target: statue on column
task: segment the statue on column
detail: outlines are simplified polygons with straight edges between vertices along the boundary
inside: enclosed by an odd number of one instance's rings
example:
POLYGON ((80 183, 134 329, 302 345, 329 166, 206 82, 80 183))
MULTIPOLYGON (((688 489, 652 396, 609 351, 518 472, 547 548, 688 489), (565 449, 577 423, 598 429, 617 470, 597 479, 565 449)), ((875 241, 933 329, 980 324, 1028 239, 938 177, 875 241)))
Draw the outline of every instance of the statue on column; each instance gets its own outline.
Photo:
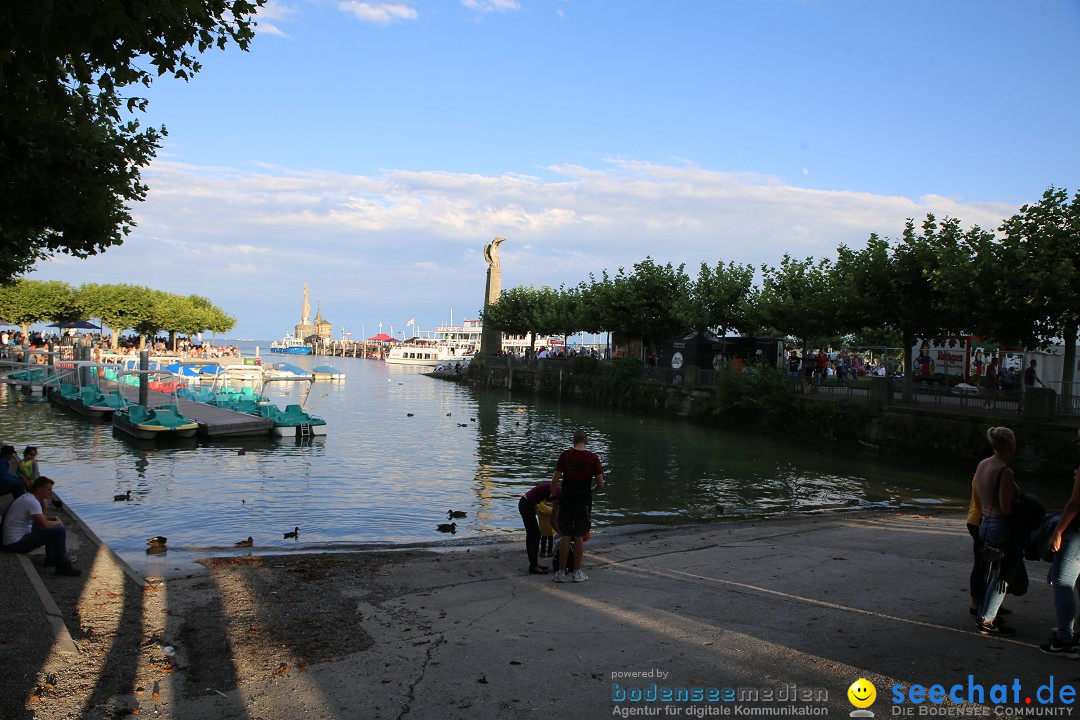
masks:
MULTIPOLYGON (((501 293, 501 266, 499 256, 499 245, 507 240, 503 237, 497 237, 484 247, 484 257, 489 266, 487 277, 484 307, 485 311, 489 305, 498 301, 501 293)), ((500 329, 489 325, 485 325, 482 332, 480 353, 486 356, 495 356, 502 350, 502 333, 500 329)))
POLYGON ((501 269, 499 255, 498 253, 500 244, 507 240, 503 237, 496 237, 492 242, 486 245, 484 249, 484 256, 486 261, 492 269, 501 269))
POLYGON ((309 293, 308 284, 304 283, 304 298, 302 308, 302 317, 301 324, 306 326, 310 324, 310 312, 309 293))

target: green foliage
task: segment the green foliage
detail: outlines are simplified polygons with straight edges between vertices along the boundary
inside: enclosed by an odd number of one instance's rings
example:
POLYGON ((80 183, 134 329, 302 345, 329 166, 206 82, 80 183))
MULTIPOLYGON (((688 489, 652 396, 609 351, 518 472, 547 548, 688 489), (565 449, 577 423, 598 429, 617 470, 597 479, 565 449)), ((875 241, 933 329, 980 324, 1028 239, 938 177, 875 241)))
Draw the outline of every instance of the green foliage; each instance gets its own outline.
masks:
POLYGON ((639 359, 627 357, 618 358, 607 367, 601 367, 594 358, 578 357, 570 361, 576 384, 606 397, 630 397, 641 385, 641 373, 643 364, 639 359))
POLYGON ((805 347, 826 337, 840 334, 845 331, 835 310, 836 298, 833 292, 832 263, 828 260, 796 259, 785 253, 778 268, 762 266, 762 281, 760 290, 755 300, 755 312, 758 325, 772 330, 776 335, 799 337, 805 347))
POLYGON ((59 0, 55 2, 0 2, 0 159, 0 283, 30 270, 36 261, 58 252, 84 258, 121 243, 134 225, 128 204, 146 197, 140 171, 155 155, 165 128, 142 128, 134 113, 145 111, 148 101, 136 94, 139 87, 149 87, 155 77, 167 74, 184 81, 201 69, 196 56, 211 48, 223 49, 232 42, 246 50, 254 34, 253 14, 266 0, 152 0, 135 4, 124 0, 96 0, 92 3, 59 0))
POLYGON ((714 330, 721 336, 731 329, 747 330, 749 310, 748 301, 754 278, 754 268, 749 265, 740 266, 732 262, 726 265, 719 261, 714 268, 703 262, 693 283, 687 307, 686 328, 697 331, 714 330))
MULTIPOLYGON (((1080 324, 1080 192, 1070 199, 1067 191, 1050 187, 1037 204, 1024 206, 1001 226, 1002 237, 976 226, 963 230, 960 220, 929 215, 919 224, 908 218, 899 240, 892 241, 873 233, 862 248, 838 247, 836 260, 784 256, 778 267, 762 266, 760 286, 753 287, 754 269, 730 263, 702 264, 695 279, 688 278, 683 266, 661 265, 648 256, 628 271, 621 267, 613 277, 605 271, 572 288, 517 288, 503 292, 497 317, 507 331, 571 334, 579 330, 606 331, 647 341, 654 352, 658 344, 704 329, 799 338, 805 347, 843 345, 901 347, 904 358, 916 338, 975 334, 1011 347, 1034 347, 1065 339, 1065 383, 1072 383, 1075 366, 1075 342, 1080 324)), ((911 388, 911 363, 905 363, 905 391, 911 388)))
POLYGON ((753 363, 744 366, 738 371, 726 366, 716 373, 717 407, 720 412, 738 411, 758 415, 783 415, 791 402, 791 381, 786 372, 768 363, 753 363))
POLYGON ((60 281, 35 281, 19 279, 12 284, 0 287, 0 317, 9 322, 20 325, 25 333, 31 324, 51 320, 70 320, 77 319, 73 313, 74 300, 72 287, 60 281))
POLYGON ((1027 309, 1034 334, 1040 344, 1047 344, 1057 338, 1064 339, 1064 365, 1062 395, 1067 397, 1073 394, 1072 384, 1075 374, 1077 333, 1080 326, 1080 191, 1070 201, 1068 191, 1051 186, 1044 193, 1039 203, 1022 206, 1019 212, 1004 222, 1000 229, 1004 234, 1003 255, 1015 282, 1009 285, 1011 302, 1027 309))
POLYGON ((190 335, 205 331, 226 332, 235 325, 235 319, 207 299, 194 295, 186 297, 134 285, 121 284, 111 285, 85 284, 76 289, 60 281, 35 281, 20 279, 13 284, 0 287, 0 317, 23 327, 24 333, 31 324, 49 321, 68 321, 93 318, 100 319, 105 326, 120 331, 130 328, 150 338, 161 330, 177 331, 190 335))
POLYGON ((571 372, 575 375, 597 375, 600 371, 600 364, 597 358, 584 355, 580 355, 570 358, 570 366, 571 372))

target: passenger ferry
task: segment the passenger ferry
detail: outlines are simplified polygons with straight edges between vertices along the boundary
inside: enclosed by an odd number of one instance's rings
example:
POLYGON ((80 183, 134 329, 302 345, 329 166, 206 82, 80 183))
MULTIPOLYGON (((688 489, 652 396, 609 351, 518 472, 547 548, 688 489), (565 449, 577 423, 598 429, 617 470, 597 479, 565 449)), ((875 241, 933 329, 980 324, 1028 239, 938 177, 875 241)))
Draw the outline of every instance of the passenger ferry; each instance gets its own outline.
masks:
MULTIPOLYGON (((385 361, 391 364, 424 365, 435 366, 469 362, 479 349, 483 330, 481 320, 465 320, 463 325, 438 326, 433 338, 415 337, 391 349, 385 361)), ((503 350, 522 356, 532 343, 531 335, 518 336, 503 334, 503 350)), ((552 339, 538 335, 535 342, 535 350, 544 347, 551 348, 553 343, 552 339)))
POLYGON ((311 347, 298 338, 294 337, 292 333, 287 332, 282 340, 272 342, 270 349, 272 353, 303 355, 310 355, 312 351, 311 347))
POLYGON ((442 338, 427 338, 417 337, 390 349, 386 358, 387 364, 418 365, 427 366, 450 365, 457 363, 468 363, 475 353, 475 348, 458 347, 442 338))

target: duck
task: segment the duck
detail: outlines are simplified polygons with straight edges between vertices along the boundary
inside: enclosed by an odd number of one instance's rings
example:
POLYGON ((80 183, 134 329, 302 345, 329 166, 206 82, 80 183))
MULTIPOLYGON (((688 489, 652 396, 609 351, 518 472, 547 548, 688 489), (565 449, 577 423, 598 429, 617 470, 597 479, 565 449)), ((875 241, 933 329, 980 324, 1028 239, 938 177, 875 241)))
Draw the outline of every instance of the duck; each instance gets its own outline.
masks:
POLYGON ((407 417, 412 417, 415 415, 412 413, 407 413, 407 417))
POLYGON ((150 538, 146 540, 147 545, 151 547, 164 547, 167 542, 167 538, 163 536, 155 536, 150 538))
POLYGON ((235 547, 253 547, 253 538, 250 536, 243 540, 239 541, 234 544, 235 547))
POLYGON ((470 426, 466 423, 457 423, 457 426, 460 427, 468 427, 470 426))
POLYGON ((476 422, 476 418, 475 417, 471 417, 468 419, 472 422, 476 422))
POLYGON ((448 510, 447 514, 449 518, 463 518, 467 517, 467 512, 465 511, 448 510))
POLYGON ((114 495, 113 501, 131 501, 131 493, 130 489, 124 494, 114 495))
POLYGON ((447 414, 446 412, 446 417, 450 417, 452 416, 452 412, 448 412, 447 414))
POLYGON ((242 456, 246 455, 246 450, 244 449, 240 449, 237 453, 238 456, 242 456))
POLYGON ((299 535, 299 528, 294 526, 294 531, 288 532, 283 533, 284 539, 288 539, 293 538, 298 539, 299 535))
POLYGON ((456 533, 456 525, 455 521, 450 523, 446 523, 438 524, 436 529, 440 532, 449 533, 456 533))

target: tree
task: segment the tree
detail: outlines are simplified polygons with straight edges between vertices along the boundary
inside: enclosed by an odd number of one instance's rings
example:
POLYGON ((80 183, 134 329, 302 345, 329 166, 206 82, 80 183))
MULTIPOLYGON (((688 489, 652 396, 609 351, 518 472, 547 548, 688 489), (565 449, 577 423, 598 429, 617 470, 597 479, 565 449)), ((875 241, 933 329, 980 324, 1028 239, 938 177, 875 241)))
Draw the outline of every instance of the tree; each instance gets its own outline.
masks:
POLYGON ((1033 312, 1033 333, 1040 345, 1047 345, 1058 337, 1064 341, 1064 365, 1061 394, 1066 404, 1074 394, 1077 337, 1080 324, 1080 191, 1069 201, 1068 190, 1051 187, 1044 192, 1040 203, 1022 206, 1017 214, 1004 221, 1001 230, 1005 235, 1006 260, 1012 263, 1010 270, 1020 276, 1023 287, 1018 290, 1014 301, 1029 305, 1033 312))
POLYGON ((485 325, 493 325, 506 334, 525 336, 531 333, 530 350, 535 350, 535 339, 543 322, 539 313, 541 292, 532 286, 519 286, 502 291, 497 302, 489 305, 482 313, 482 320, 485 325))
POLYGON ((142 128, 134 113, 146 110, 147 100, 132 93, 139 86, 149 87, 155 76, 169 74, 184 81, 201 69, 196 56, 212 47, 223 49, 233 42, 245 51, 254 35, 253 14, 266 0, 150 0, 136 4, 122 0, 57 0, 53 2, 0 2, 0 229, 0 281, 6 282, 30 270, 36 261, 58 252, 84 258, 121 243, 134 225, 129 205, 146 197, 140 171, 155 155, 165 128, 142 128))
POLYGON ((24 335, 29 334, 29 325, 47 320, 62 319, 73 319, 74 290, 68 284, 61 281, 37 281, 18 279, 12 285, 0 286, 0 317, 20 326, 24 335))
POLYGON ((811 343, 839 334, 844 329, 834 305, 836 301, 832 273, 832 264, 827 258, 816 261, 811 257, 802 260, 796 259, 785 253, 778 268, 762 266, 762 282, 754 303, 758 326, 771 329, 780 335, 796 337, 802 341, 804 357, 811 343))
POLYGON ((970 272, 969 266, 960 264, 964 254, 957 248, 962 234, 958 220, 948 218, 939 226, 934 215, 929 213, 917 231, 912 219, 907 220, 901 240, 893 250, 890 266, 892 271, 889 288, 893 321, 901 332, 904 354, 904 398, 910 400, 913 389, 913 366, 911 355, 916 337, 933 338, 948 334, 961 334, 971 325, 971 316, 968 310, 970 300, 958 303, 950 289, 956 278, 970 272))
POLYGON ((701 264, 698 276, 693 282, 688 310, 687 325, 699 331, 713 329, 723 336, 728 329, 744 329, 747 324, 747 301, 753 284, 754 270, 750 265, 740 266, 732 262, 726 265, 719 261, 714 268, 705 263, 701 264))
POLYGON ((633 272, 628 274, 621 267, 614 279, 611 296, 616 304, 615 316, 619 318, 621 327, 612 327, 615 331, 646 340, 655 357, 657 343, 685 334, 689 327, 691 282, 685 271, 685 264, 674 268, 671 263, 660 266, 648 257, 633 266, 633 272))

